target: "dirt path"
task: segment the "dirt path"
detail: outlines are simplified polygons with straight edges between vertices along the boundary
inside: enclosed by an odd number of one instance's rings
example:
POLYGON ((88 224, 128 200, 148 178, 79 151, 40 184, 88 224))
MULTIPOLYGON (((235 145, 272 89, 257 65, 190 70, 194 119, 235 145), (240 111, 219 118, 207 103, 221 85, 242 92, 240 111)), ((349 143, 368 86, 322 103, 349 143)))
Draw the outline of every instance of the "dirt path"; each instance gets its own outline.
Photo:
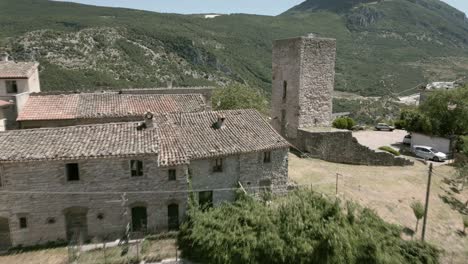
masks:
MULTIPOLYGON (((301 185, 310 185, 318 191, 331 195, 335 195, 336 172, 340 174, 338 187, 340 198, 350 199, 375 210, 382 217, 389 222, 401 225, 409 231, 414 229, 416 221, 410 206, 413 201, 417 200, 424 202, 427 183, 428 166, 418 162, 412 167, 384 167, 358 166, 338 164, 310 159, 300 159, 290 154, 290 165, 289 170, 291 179, 301 185)), ((465 210, 462 203, 468 200, 468 189, 459 195, 451 190, 445 179, 450 179, 454 169, 446 165, 435 168, 431 193, 426 239, 433 244, 446 250, 441 263, 467 263, 468 257, 468 237, 463 236, 461 232, 463 228, 461 211, 465 210)), ((418 232, 413 238, 421 239, 421 227, 418 232)), ((411 239, 408 235, 406 238, 411 239)))

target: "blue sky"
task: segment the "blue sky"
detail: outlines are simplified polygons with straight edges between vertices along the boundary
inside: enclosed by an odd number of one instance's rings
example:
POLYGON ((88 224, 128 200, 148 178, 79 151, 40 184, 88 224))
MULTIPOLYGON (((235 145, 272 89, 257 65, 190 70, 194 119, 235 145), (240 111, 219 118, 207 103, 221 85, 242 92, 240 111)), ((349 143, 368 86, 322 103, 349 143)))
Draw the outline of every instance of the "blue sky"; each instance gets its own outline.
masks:
MULTIPOLYGON (((104 6, 123 7, 161 12, 189 14, 192 13, 244 13, 270 15, 277 15, 298 4, 305 0, 218 0, 60 0, 63 1, 76 2, 80 3, 104 6)), ((443 0, 446 2, 468 14, 468 0, 443 0)))

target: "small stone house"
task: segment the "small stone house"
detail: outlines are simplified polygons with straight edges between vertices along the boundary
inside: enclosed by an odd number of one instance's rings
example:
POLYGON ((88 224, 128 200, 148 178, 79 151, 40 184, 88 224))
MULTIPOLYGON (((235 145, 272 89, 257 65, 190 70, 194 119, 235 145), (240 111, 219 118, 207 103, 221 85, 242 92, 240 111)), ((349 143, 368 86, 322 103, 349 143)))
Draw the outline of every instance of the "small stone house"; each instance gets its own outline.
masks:
POLYGON ((0 101, 2 116, 0 120, 0 126, 9 129, 16 128, 16 123, 15 121, 18 114, 22 109, 28 98, 30 93, 36 92, 40 92, 40 85, 38 68, 39 64, 34 62, 19 62, 9 61, 7 55, 2 55, 0 58, 0 101))
POLYGON ((128 94, 121 92, 105 92, 101 93, 63 93, 53 94, 43 93, 31 94, 23 109, 19 114, 17 121, 20 127, 24 129, 46 127, 58 127, 89 124, 136 121, 140 120, 144 113, 148 111, 156 114, 186 112, 198 112, 209 110, 209 105, 202 94, 150 94, 142 93, 128 94))
POLYGON ((153 117, 149 112, 143 122, 127 122, 0 132, 0 248, 22 245, 31 245, 62 239, 85 241, 92 238, 114 239, 122 235, 128 224, 134 232, 154 232, 177 228, 185 213, 189 192, 189 180, 196 198, 201 205, 210 206, 235 199, 235 190, 240 183, 247 191, 252 192, 268 189, 274 192, 280 192, 284 190, 288 181, 288 155, 289 143, 279 135, 256 110, 232 110, 230 111, 165 114, 153 117))

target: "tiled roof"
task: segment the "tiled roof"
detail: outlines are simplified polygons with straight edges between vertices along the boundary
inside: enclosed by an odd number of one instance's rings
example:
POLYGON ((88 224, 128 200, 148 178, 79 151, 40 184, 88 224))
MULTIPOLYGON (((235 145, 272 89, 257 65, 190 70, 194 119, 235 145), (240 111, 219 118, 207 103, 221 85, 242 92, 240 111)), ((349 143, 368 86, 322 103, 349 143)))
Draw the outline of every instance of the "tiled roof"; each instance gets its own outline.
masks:
POLYGON ((198 94, 129 94, 107 93, 82 93, 78 94, 43 95, 37 94, 30 96, 18 117, 17 121, 44 120, 60 120, 73 119, 96 118, 139 117, 143 116, 145 112, 149 111, 154 113, 191 112, 204 111, 206 106, 202 95, 198 94))
POLYGON ((35 69, 37 68, 39 64, 34 62, 22 62, 4 61, 0 61, 0 78, 4 79, 8 78, 15 79, 19 79, 28 78, 33 74, 35 69))
POLYGON ((0 107, 2 107, 12 105, 12 103, 7 101, 1 100, 0 101, 0 107))
POLYGON ((228 111, 191 113, 166 114, 155 117, 155 128, 137 129, 139 122, 101 124, 58 128, 19 130, 0 132, 0 162, 18 162, 48 160, 64 160, 121 157, 129 157, 141 155, 158 155, 159 166, 173 166, 183 164, 187 164, 192 160, 271 150, 289 147, 289 143, 279 135, 256 110, 232 110, 228 111), (220 115, 226 118, 224 127, 219 129, 212 127, 220 115))
MULTIPOLYGON (((171 166, 182 162, 188 159, 192 160, 201 159, 246 153, 272 150, 282 148, 286 148, 291 145, 275 131, 258 111, 250 109, 245 110, 235 110, 212 112, 214 111, 205 112, 167 115, 166 125, 160 128, 161 138, 163 141, 168 138, 172 138, 171 150, 176 150, 175 153, 161 150, 160 161, 160 165, 165 166, 171 166), (220 116, 225 118, 224 127, 219 129, 214 128, 213 126, 220 116)), ((163 146, 164 142, 159 143, 163 146)))
POLYGON ((107 157, 126 157, 140 155, 157 154, 158 150, 157 131, 153 129, 141 130, 137 130, 138 123, 118 123, 56 128, 21 130, 13 130, 0 133, 0 161, 26 161, 87 159, 107 157))

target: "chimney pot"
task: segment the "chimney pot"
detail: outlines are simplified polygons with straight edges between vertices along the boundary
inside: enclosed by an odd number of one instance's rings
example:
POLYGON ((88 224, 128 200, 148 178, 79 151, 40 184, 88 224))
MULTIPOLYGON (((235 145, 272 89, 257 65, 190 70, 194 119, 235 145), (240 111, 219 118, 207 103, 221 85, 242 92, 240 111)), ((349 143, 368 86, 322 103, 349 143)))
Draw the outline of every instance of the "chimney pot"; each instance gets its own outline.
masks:
POLYGON ((224 128, 225 124, 225 120, 226 120, 225 116, 220 115, 220 117, 219 115, 216 124, 215 122, 215 127, 218 129, 224 128))
POLYGON ((4 62, 8 62, 9 60, 9 55, 6 53, 2 53, 0 56, 0 61, 4 62))
POLYGON ((144 120, 146 128, 154 128, 154 117, 153 112, 152 114, 149 110, 148 112, 146 112, 144 116, 144 120))

